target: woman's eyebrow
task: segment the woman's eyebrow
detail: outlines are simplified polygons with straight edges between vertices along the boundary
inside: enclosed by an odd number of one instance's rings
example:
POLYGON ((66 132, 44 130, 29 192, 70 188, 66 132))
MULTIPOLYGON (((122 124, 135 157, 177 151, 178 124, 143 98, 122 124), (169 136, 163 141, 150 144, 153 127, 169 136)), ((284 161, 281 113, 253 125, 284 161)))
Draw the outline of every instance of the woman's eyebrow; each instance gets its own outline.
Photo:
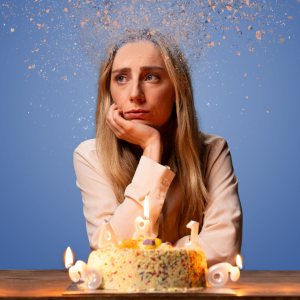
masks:
MULTIPOLYGON (((156 69, 157 70, 165 71, 165 68, 160 67, 156 66, 143 66, 145 67, 141 67, 140 70, 143 71, 148 71, 156 69)), ((131 71, 131 68, 120 68, 122 69, 117 69, 113 71, 112 70, 112 75, 113 73, 122 72, 127 72, 131 71)))

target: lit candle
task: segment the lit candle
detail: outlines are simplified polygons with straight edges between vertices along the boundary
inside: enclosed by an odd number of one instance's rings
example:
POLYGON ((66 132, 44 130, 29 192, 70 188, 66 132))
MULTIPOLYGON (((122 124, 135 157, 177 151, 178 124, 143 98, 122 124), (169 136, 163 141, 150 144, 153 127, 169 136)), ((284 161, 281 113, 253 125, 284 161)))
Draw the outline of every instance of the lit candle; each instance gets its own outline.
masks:
POLYGON ((70 268, 69 271, 69 275, 70 279, 74 282, 78 282, 80 279, 83 280, 89 279, 88 280, 86 284, 89 290, 90 289, 97 289, 100 285, 102 281, 102 277, 99 271, 93 268, 88 268, 85 262, 81 261, 80 260, 76 262, 75 266, 72 266, 73 262, 73 256, 70 247, 68 247, 66 252, 65 261, 65 266, 66 268, 70 268))
POLYGON ((227 263, 221 263, 214 265, 210 267, 206 275, 206 279, 209 284, 216 287, 224 287, 228 280, 228 273, 230 273, 230 277, 232 281, 236 282, 239 278, 240 276, 240 272, 239 268, 242 268, 242 263, 240 255, 237 255, 236 261, 238 266, 239 267, 233 267, 231 264, 227 263))
POLYGON ((119 248, 119 242, 118 244, 119 237, 115 232, 113 227, 111 223, 103 223, 101 227, 98 243, 98 247, 101 248, 108 247, 106 246, 111 246, 117 248, 119 248))
POLYGON ((191 234, 190 241, 184 245, 188 248, 201 248, 201 247, 197 240, 199 228, 199 223, 195 221, 190 221, 186 226, 186 227, 191 229, 191 234))
POLYGON ((135 225, 136 231, 134 234, 133 238, 137 240, 140 237, 146 238, 150 236, 150 229, 149 212, 149 208, 148 197, 147 194, 145 198, 144 209, 144 220, 142 217, 138 216, 135 220, 135 225))

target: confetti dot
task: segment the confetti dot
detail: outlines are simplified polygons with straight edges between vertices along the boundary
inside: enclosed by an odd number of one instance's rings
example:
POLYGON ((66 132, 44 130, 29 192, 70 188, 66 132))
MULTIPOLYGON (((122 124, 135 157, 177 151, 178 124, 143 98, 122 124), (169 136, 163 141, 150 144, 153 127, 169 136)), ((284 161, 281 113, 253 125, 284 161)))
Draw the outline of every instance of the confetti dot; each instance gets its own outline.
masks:
POLYGON ((261 40, 261 31, 256 31, 256 38, 259 40, 261 40))

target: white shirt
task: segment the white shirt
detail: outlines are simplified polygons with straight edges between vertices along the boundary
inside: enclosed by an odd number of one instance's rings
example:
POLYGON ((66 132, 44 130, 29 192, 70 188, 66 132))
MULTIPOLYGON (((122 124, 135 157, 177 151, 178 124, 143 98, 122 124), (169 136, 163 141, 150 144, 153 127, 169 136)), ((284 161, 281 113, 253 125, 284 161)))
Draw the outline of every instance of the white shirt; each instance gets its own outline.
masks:
MULTIPOLYGON (((144 197, 148 194, 150 213, 150 230, 151 236, 159 236, 178 247, 184 246, 189 240, 189 236, 180 236, 178 227, 179 223, 177 218, 180 204, 183 199, 182 191, 173 154, 169 160, 168 165, 170 169, 144 156, 140 160, 132 181, 127 187, 124 194, 124 201, 121 205, 116 199, 112 186, 101 167, 96 151, 95 138, 83 142, 74 150, 74 166, 77 179, 76 184, 81 189, 84 215, 86 219, 86 226, 91 250, 97 249, 98 238, 101 225, 105 220, 111 222, 117 234, 121 235, 121 240, 132 237, 135 231, 134 224, 135 217, 144 215, 143 203, 144 197)), ((221 262, 228 262, 235 266, 236 255, 240 253, 242 237, 242 211, 238 193, 238 181, 235 176, 229 148, 225 139, 216 135, 204 134, 204 144, 203 151, 205 168, 204 177, 211 200, 204 212, 204 218, 202 230, 198 236, 198 241, 206 255, 208 266, 221 262)))

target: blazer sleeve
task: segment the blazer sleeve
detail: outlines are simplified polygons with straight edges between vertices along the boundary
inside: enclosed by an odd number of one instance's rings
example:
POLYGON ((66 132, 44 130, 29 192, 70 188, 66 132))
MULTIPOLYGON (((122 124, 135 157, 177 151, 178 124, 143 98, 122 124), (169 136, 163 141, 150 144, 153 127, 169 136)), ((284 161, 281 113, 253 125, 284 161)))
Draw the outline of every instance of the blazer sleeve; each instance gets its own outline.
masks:
MULTIPOLYGON (((230 153, 230 149, 225 139, 218 137, 218 141, 217 145, 211 147, 208 158, 206 173, 207 183, 207 188, 211 199, 204 212, 204 217, 202 230, 198 236, 198 241, 206 255, 208 267, 217 263, 224 262, 228 262, 233 265, 236 265, 236 255, 240 253, 242 238, 242 210, 238 192, 238 181, 235 176, 230 153)), ((189 240, 189 236, 185 236, 177 241, 175 245, 181 247, 185 245, 189 240)))
POLYGON ((157 221, 160 213, 170 185, 175 175, 171 170, 166 167, 159 164, 147 157, 143 156, 141 158, 132 181, 127 187, 124 194, 124 202, 120 205, 115 196, 112 185, 107 179, 101 167, 95 150, 88 150, 84 141, 75 150, 73 156, 73 162, 77 180, 76 185, 80 188, 83 202, 83 211, 86 221, 86 226, 91 250, 98 249, 98 238, 101 226, 106 221, 111 222, 117 234, 120 235, 121 240, 132 237, 135 231, 134 222, 137 216, 144 216, 144 200, 146 195, 148 195, 150 213, 150 232, 151 236, 157 236, 159 223, 157 221))

